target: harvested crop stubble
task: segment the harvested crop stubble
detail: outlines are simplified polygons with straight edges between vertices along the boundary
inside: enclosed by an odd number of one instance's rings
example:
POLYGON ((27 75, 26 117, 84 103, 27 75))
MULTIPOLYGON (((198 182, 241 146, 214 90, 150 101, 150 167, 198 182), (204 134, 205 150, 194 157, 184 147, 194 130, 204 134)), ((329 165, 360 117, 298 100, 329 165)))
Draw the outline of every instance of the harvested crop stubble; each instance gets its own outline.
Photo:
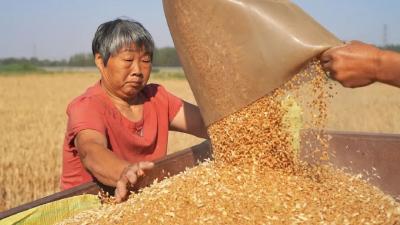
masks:
MULTIPOLYGON (((394 224, 400 221, 400 206, 389 196, 384 195, 381 191, 362 180, 328 166, 308 165, 298 160, 294 134, 291 130, 293 122, 288 124, 285 118, 289 111, 283 102, 289 91, 296 99, 296 93, 306 80, 310 85, 313 97, 301 103, 310 108, 306 113, 311 115, 308 125, 321 128, 326 118, 326 102, 329 95, 329 86, 325 85, 325 76, 318 63, 312 62, 308 68, 297 76, 283 88, 276 90, 273 94, 266 96, 237 112, 211 125, 208 129, 211 138, 215 161, 204 163, 181 174, 162 181, 142 190, 139 194, 133 194, 127 202, 119 205, 104 205, 98 209, 79 214, 61 224, 224 224, 388 224, 394 224)), ((326 149, 316 149, 317 157, 326 158, 326 149)), ((317 132, 323 145, 326 148, 326 138, 317 132)))

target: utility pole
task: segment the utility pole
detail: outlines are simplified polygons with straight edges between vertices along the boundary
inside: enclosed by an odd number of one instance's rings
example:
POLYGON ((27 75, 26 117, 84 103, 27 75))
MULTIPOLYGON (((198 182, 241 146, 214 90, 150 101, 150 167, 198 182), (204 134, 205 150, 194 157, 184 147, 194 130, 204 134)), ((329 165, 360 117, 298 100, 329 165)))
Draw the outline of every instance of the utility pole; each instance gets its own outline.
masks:
POLYGON ((383 27, 383 46, 387 46, 388 44, 388 28, 387 24, 384 24, 383 27))
POLYGON ((35 42, 33 45, 33 52, 32 56, 33 58, 37 58, 37 48, 35 42))

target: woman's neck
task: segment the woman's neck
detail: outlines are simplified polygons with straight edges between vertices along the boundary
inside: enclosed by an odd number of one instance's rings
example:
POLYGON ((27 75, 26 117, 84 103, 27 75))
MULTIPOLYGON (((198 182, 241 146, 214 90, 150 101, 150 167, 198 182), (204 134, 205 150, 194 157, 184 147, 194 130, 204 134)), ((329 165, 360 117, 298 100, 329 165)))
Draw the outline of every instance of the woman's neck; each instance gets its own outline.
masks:
POLYGON ((101 86, 102 88, 110 98, 111 101, 119 107, 128 108, 135 105, 139 105, 143 103, 142 99, 143 100, 141 92, 140 91, 137 95, 129 97, 130 98, 123 98, 116 95, 110 91, 104 83, 100 81, 101 86))

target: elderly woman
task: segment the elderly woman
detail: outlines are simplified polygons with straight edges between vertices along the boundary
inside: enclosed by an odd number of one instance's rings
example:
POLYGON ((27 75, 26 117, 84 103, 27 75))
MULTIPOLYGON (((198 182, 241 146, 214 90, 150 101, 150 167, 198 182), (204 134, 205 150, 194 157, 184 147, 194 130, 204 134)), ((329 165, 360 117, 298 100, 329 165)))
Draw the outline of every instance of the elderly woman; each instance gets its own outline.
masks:
POLYGON ((207 139, 207 134, 199 110, 196 106, 186 102, 170 93, 163 86, 156 84, 147 84, 152 68, 152 60, 154 45, 151 35, 140 23, 129 20, 117 19, 100 25, 96 32, 93 40, 92 47, 95 63, 101 73, 101 79, 70 103, 67 108, 68 122, 63 149, 63 168, 61 180, 61 189, 67 189, 94 180, 108 186, 116 187, 115 195, 118 202, 127 198, 129 192, 127 188, 128 184, 134 184, 143 173, 153 167, 152 161, 164 157, 167 151, 168 129, 183 132, 207 139))

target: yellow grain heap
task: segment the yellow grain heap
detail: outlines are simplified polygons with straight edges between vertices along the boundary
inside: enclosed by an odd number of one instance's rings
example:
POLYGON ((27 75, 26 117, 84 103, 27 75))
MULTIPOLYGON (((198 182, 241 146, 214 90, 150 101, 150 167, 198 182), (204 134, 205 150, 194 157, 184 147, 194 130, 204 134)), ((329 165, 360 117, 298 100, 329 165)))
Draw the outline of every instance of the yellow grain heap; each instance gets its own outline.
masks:
MULTIPOLYGON (((127 202, 116 205, 104 205, 99 209, 84 212, 62 222, 61 224, 393 224, 400 223, 400 206, 389 196, 384 195, 381 191, 362 180, 327 166, 311 166, 298 161, 295 140, 290 123, 286 123, 287 107, 283 107, 283 100, 290 94, 295 97, 303 96, 299 87, 308 85, 307 94, 310 98, 301 102, 307 109, 303 114, 311 116, 306 125, 316 128, 321 128, 326 119, 326 103, 329 96, 329 86, 325 85, 326 79, 318 63, 314 62, 284 87, 208 127, 214 153, 214 161, 206 162, 181 174, 162 181, 142 190, 139 194, 133 194, 127 202)), ((315 149, 319 156, 326 157, 326 149, 315 149)), ((326 147, 327 140, 322 134, 319 141, 326 147)))

